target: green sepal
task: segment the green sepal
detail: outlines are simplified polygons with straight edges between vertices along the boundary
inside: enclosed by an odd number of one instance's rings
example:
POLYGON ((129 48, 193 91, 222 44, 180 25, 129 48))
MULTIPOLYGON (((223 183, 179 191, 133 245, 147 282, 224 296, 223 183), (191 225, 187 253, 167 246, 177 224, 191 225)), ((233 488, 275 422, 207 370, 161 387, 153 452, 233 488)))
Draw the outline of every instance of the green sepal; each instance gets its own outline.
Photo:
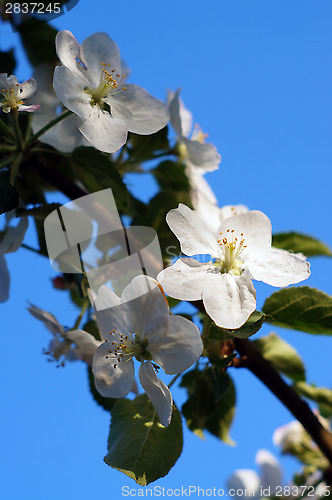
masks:
POLYGON ((213 323, 210 325, 209 330, 208 337, 212 339, 226 340, 230 340, 235 337, 240 338, 247 338, 253 335, 259 331, 265 321, 268 321, 268 317, 260 311, 254 311, 249 317, 245 324, 241 327, 237 329, 227 329, 219 327, 213 323))
POLYGON ((318 403, 320 407, 321 413, 328 417, 332 417, 332 390, 324 387, 318 387, 313 384, 308 384, 304 382, 299 382, 294 385, 295 390, 301 395, 308 399, 309 399, 318 403))
POLYGON ((332 256, 331 250, 327 245, 312 237, 307 235, 295 232, 291 232, 285 233, 274 234, 272 238, 272 244, 274 247, 297 253, 302 253, 308 257, 315 256, 332 256))
POLYGON ((112 417, 108 442, 108 453, 103 459, 108 465, 122 472, 134 480, 140 485, 144 486, 166 475, 176 462, 182 451, 183 444, 182 425, 180 413, 177 409, 173 408, 172 420, 168 427, 163 427, 153 407, 145 393, 132 400, 126 399, 117 400, 114 404, 111 413, 112 417))
POLYGON ((305 368, 302 360, 296 350, 289 344, 274 333, 268 335, 257 340, 253 341, 255 345, 266 359, 279 371, 291 379, 296 382, 305 380, 305 368))
POLYGON ((317 334, 332 335, 332 297, 316 289, 308 287, 290 287, 276 292, 269 297, 265 302, 263 308, 263 312, 271 316, 273 324, 283 327, 303 331, 308 333, 317 334))

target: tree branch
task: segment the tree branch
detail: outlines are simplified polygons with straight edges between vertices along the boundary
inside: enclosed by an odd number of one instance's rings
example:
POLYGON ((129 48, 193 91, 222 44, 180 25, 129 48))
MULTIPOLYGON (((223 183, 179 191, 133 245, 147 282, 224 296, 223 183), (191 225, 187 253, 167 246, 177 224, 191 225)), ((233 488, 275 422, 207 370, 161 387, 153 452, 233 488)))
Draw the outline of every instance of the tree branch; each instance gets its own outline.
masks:
POLYGON ((268 387, 271 391, 288 409, 293 415, 303 426, 308 433, 328 460, 332 465, 332 434, 323 427, 306 402, 302 400, 292 387, 286 384, 279 374, 270 363, 262 355, 252 342, 247 339, 234 338, 234 342, 236 349, 242 357, 240 366, 246 367, 248 369, 268 387))

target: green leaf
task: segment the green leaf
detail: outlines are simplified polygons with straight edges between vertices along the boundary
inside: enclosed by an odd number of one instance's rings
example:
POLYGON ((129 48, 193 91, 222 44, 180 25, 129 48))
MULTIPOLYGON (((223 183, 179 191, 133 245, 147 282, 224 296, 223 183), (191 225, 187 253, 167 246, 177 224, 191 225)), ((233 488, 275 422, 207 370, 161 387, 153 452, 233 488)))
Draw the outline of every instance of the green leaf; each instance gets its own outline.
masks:
POLYGON ((189 191, 190 187, 189 180, 185 172, 185 167, 182 163, 178 163, 173 161, 164 161, 151 171, 154 175, 159 185, 163 189, 169 189, 177 191, 189 191))
POLYGON ((225 373, 215 367, 208 367, 202 371, 194 370, 185 374, 180 385, 187 388, 189 396, 187 401, 182 407, 182 412, 187 422, 188 428, 201 437, 205 429, 220 439, 229 444, 234 444, 228 433, 233 418, 235 406, 235 389, 230 377, 225 373))
POLYGON ((7 75, 10 75, 14 73, 16 62, 14 54, 14 49, 11 49, 7 51, 0 51, 0 64, 1 72, 3 73, 7 73, 7 75))
POLYGON ((209 359, 212 364, 218 368, 220 368, 222 369, 227 367, 236 356, 236 353, 233 353, 223 358, 221 358, 215 355, 209 355, 209 359))
POLYGON ((253 342, 263 355, 276 369, 295 381, 305 381, 305 370, 304 365, 297 351, 289 344, 274 333, 270 334, 253 342))
POLYGON ((47 23, 41 20, 31 18, 29 19, 24 19, 17 28, 25 51, 30 63, 34 67, 47 63, 56 64, 57 58, 55 47, 55 37, 58 31, 52 27, 47 23))
POLYGON ((269 320, 266 315, 259 311, 254 311, 250 316, 247 321, 243 326, 238 329, 229 329, 221 328, 216 325, 212 323, 209 328, 209 332, 208 337, 221 340, 229 340, 235 337, 240 338, 247 338, 253 335, 259 331, 265 321, 269 320))
POLYGON ((310 385, 304 382, 299 382, 294 385, 295 390, 301 395, 309 399, 318 403, 322 409, 323 413, 327 413, 327 415, 332 416, 332 390, 328 389, 324 387, 317 387, 314 385, 310 385))
POLYGON ((11 184, 10 175, 9 171, 3 169, 0 173, 0 214, 6 213, 17 208, 19 204, 19 196, 17 191, 15 187, 11 184))
POLYGON ((297 253, 298 252, 302 253, 309 257, 321 255, 332 256, 331 251, 328 246, 316 239, 310 236, 299 233, 293 232, 287 233, 281 233, 273 235, 272 241, 272 245, 277 248, 283 249, 297 253))
POLYGON ((332 335, 332 297, 316 289, 308 287, 291 287, 276 292, 267 299, 263 307, 263 312, 272 316, 272 320, 274 324, 282 327, 289 328, 315 334, 319 334, 332 335))
POLYGON ((95 385, 93 373, 91 367, 88 367, 88 373, 90 390, 93 397, 96 403, 108 411, 111 411, 115 402, 119 400, 116 399, 103 397, 97 390, 95 385))
POLYGON ((151 403, 145 394, 137 396, 134 400, 122 399, 115 402, 111 412, 112 416, 108 445, 108 452, 104 459, 107 464, 129 476, 141 485, 146 485, 166 475, 174 465, 181 453, 183 444, 182 425, 180 413, 177 409, 173 409, 172 421, 168 427, 162 426, 151 403))
POLYGON ((128 136, 128 143, 130 146, 130 160, 132 161, 141 162, 146 161, 151 159, 158 153, 165 151, 169 151, 168 132, 168 128, 167 126, 153 134, 147 135, 139 135, 131 133, 128 136))
POLYGON ((71 157, 68 162, 72 171, 84 186, 91 192, 96 192, 104 189, 111 188, 113 192, 114 197, 118 210, 126 211, 129 201, 129 194, 127 188, 109 156, 99 151, 92 147, 80 147, 75 149, 71 157))

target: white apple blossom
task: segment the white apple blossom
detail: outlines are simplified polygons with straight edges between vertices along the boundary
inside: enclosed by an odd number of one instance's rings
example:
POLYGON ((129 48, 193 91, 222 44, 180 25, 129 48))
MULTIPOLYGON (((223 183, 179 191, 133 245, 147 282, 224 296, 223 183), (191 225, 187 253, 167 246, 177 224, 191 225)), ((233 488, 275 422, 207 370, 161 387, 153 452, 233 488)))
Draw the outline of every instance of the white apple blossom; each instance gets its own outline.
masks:
POLYGON ((32 304, 28 308, 28 310, 35 318, 43 322, 46 328, 52 333, 53 337, 45 354, 49 355, 51 361, 57 361, 62 367, 66 361, 75 361, 81 359, 91 366, 94 353, 98 347, 102 342, 89 333, 82 330, 75 330, 67 331, 58 321, 53 314, 43 310, 32 304))
POLYGON ((4 255, 10 253, 16 252, 21 245, 28 226, 28 218, 23 216, 15 227, 9 225, 11 220, 14 218, 14 213, 12 212, 6 215, 6 224, 4 230, 4 236, 0 243, 0 302, 4 302, 8 300, 9 296, 10 281, 10 277, 6 261, 4 255))
POLYGON ((167 301, 159 284, 152 278, 145 276, 136 276, 122 292, 121 298, 106 286, 101 287, 95 300, 97 321, 105 342, 98 348, 94 356, 92 368, 94 375, 96 388, 104 397, 119 398, 125 397, 129 392, 132 386, 134 378, 134 365, 133 358, 141 362, 139 370, 139 378, 142 386, 154 406, 162 424, 166 426, 170 424, 172 413, 172 397, 168 388, 158 377, 156 373, 160 365, 168 375, 177 374, 187 369, 200 357, 203 347, 199 330, 192 322, 180 316, 170 315, 167 301))
POLYGON ((228 490, 239 492, 234 498, 249 497, 257 500, 262 497, 262 490, 268 488, 271 496, 275 495, 277 486, 282 487, 282 470, 278 461, 274 456, 274 455, 267 450, 262 449, 257 452, 255 460, 260 469, 260 474, 253 470, 249 469, 242 469, 236 470, 228 480, 227 483, 228 490))
POLYGON ((240 328, 256 308, 256 293, 252 283, 253 279, 278 287, 282 287, 302 281, 310 276, 310 265, 302 258, 283 250, 271 247, 271 222, 261 211, 249 211, 224 219, 218 229, 218 235, 208 227, 199 215, 183 204, 179 204, 178 208, 170 211, 166 217, 167 223, 179 240, 182 252, 189 256, 207 254, 212 258, 209 262, 202 263, 190 258, 181 258, 157 276, 167 294, 177 299, 193 301, 202 299, 207 312, 218 326, 231 329, 240 328))
POLYGON ((307 435, 305 430, 298 420, 295 420, 278 428, 274 431, 273 438, 273 443, 277 446, 281 448, 282 452, 287 452, 287 450, 291 449, 301 444, 301 443, 307 435))
MULTIPOLYGON (((36 95, 33 100, 39 103, 40 107, 32 116, 31 123, 34 135, 38 132, 52 120, 54 120, 64 109, 60 101, 57 97, 52 86, 53 68, 47 65, 41 65, 35 69, 34 77, 38 82, 38 89, 36 95)), ((77 125, 77 116, 73 114, 61 121, 54 126, 45 133, 40 136, 39 141, 49 145, 62 152, 69 153, 73 151, 76 147, 83 146, 92 146, 79 131, 77 125)))
POLYGON ((213 144, 204 142, 206 136, 199 127, 195 126, 193 132, 193 119, 192 114, 184 105, 179 95, 180 89, 175 92, 169 91, 167 101, 170 112, 170 121, 177 135, 178 145, 180 153, 180 159, 186 166, 186 172, 192 189, 191 196, 194 208, 196 208, 195 204, 202 198, 212 203, 217 203, 216 198, 211 188, 206 180, 203 176, 206 172, 212 171, 217 169, 222 158, 213 144))
POLYGON ((56 47, 57 53, 62 65, 55 68, 53 85, 56 93, 61 102, 70 110, 77 115, 77 122, 79 130, 88 141, 97 148, 110 153, 118 151, 126 141, 128 132, 144 135, 154 133, 166 125, 169 120, 169 114, 166 106, 137 85, 124 83, 126 78, 122 65, 119 50, 114 41, 105 33, 97 33, 84 40, 81 46, 70 31, 60 31, 56 38, 56 47))
POLYGON ((12 75, 8 77, 6 73, 0 73, 0 108, 4 113, 8 113, 12 110, 24 111, 31 112, 36 111, 39 107, 39 105, 25 105, 22 99, 27 99, 33 96, 37 89, 37 82, 32 78, 20 84, 18 82, 16 76, 12 75))

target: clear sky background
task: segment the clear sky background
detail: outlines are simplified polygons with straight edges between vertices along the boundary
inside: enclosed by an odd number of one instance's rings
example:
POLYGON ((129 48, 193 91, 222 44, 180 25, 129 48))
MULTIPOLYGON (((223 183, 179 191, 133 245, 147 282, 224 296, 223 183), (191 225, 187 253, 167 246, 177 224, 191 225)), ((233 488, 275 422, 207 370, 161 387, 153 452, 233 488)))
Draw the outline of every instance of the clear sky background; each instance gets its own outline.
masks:
MULTIPOLYGON (((59 29, 70 29, 80 42, 93 33, 105 30, 116 42, 131 72, 130 81, 143 87, 156 97, 164 100, 167 89, 182 88, 182 99, 222 156, 221 169, 207 176, 221 205, 242 203, 266 213, 271 220, 274 232, 295 230, 317 237, 332 246, 331 221, 331 91, 332 5, 330 0, 207 0, 203 2, 185 0, 108 2, 104 0, 80 0, 75 8, 52 22, 59 29)), ((109 415, 94 403, 89 392, 85 365, 79 361, 58 369, 40 353, 48 345, 50 333, 26 311, 27 300, 56 315, 64 325, 73 326, 77 312, 63 293, 52 289, 50 279, 56 275, 48 261, 23 249, 7 258, 12 277, 10 302, 1 305, 3 352, 1 363, 2 395, 1 427, 0 498, 44 500, 106 498, 121 498, 121 486, 140 489, 131 479, 104 464, 109 426, 109 415)), ((294 459, 282 457, 272 443, 272 435, 275 428, 292 420, 292 416, 252 375, 242 370, 230 370, 237 389, 238 407, 231 434, 237 445, 231 448, 208 434, 203 441, 184 428, 184 451, 168 476, 152 484, 167 488, 195 485, 204 488, 224 488, 228 476, 237 468, 255 468, 254 460, 257 449, 267 448, 282 460, 286 482, 299 467, 294 459)), ((286 330, 274 329, 286 340, 294 345, 305 361, 308 381, 331 387, 331 338, 286 330)), ((312 275, 305 284, 332 294, 332 261, 327 258, 313 258, 312 275)), ((0 34, 0 50, 14 46, 20 62, 16 73, 21 81, 32 76, 31 69, 23 59, 17 38, 7 24, 0 34)), ((138 196, 147 199, 154 193, 154 183, 136 177, 131 181, 138 196)), ((256 283, 259 309, 274 289, 256 283)), ((175 387, 172 391, 178 406, 185 401, 185 392, 175 387)), ((32 228, 25 241, 35 244, 32 228)), ((265 325, 260 334, 268 334, 272 329, 265 325)), ((55 197, 54 201, 65 201, 64 197, 55 197)))

